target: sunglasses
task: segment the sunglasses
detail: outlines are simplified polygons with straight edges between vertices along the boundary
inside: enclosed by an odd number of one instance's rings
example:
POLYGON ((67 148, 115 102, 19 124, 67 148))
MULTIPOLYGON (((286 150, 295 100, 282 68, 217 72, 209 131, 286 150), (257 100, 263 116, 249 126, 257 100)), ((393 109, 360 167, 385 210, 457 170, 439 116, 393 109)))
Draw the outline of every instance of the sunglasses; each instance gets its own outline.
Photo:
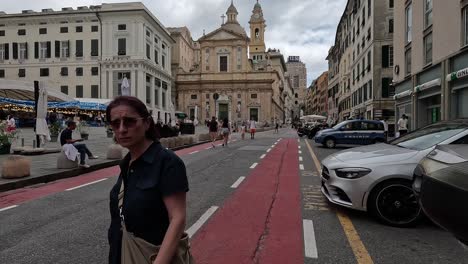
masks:
POLYGON ((143 120, 147 118, 139 117, 141 118, 129 117, 121 117, 123 118, 111 120, 109 123, 111 127, 115 130, 119 129, 122 123, 123 125, 123 126, 127 128, 131 128, 135 127, 138 121, 139 120, 143 120))

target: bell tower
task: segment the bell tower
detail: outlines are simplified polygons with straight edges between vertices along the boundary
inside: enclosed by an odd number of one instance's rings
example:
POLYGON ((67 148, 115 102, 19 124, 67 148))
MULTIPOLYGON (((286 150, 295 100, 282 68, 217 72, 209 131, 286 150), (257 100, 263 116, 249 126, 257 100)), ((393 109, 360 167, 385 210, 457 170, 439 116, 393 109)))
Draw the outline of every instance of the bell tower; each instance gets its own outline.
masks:
POLYGON ((250 41, 249 46, 250 54, 250 58, 257 61, 265 60, 265 51, 266 51, 264 35, 266 26, 265 20, 264 20, 262 8, 258 0, 255 5, 249 22, 250 26, 250 41))

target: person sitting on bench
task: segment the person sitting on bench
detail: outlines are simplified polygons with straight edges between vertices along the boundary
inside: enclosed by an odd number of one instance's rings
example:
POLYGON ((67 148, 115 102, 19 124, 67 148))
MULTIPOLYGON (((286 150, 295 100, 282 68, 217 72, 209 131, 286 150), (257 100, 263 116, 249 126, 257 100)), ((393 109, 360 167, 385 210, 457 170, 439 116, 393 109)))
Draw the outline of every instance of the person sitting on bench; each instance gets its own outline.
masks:
POLYGON ((72 134, 74 129, 76 129, 76 122, 72 121, 68 121, 67 124, 67 128, 63 130, 60 136, 60 142, 62 146, 66 144, 73 144, 73 146, 77 149, 80 154, 80 166, 85 168, 89 168, 90 167, 85 161, 86 156, 87 154, 89 159, 96 159, 99 157, 93 155, 84 143, 77 143, 83 141, 83 139, 72 139, 72 134))

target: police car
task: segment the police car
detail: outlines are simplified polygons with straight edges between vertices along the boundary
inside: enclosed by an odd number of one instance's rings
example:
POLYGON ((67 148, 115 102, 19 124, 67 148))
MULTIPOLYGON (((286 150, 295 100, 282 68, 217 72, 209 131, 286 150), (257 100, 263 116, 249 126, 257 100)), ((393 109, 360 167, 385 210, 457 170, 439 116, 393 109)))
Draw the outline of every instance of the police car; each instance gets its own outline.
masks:
POLYGON ((379 121, 363 120, 348 120, 338 124, 332 128, 319 131, 315 137, 315 142, 323 145, 329 148, 334 148, 338 144, 346 144, 367 145, 385 141, 384 127, 383 123, 379 121))

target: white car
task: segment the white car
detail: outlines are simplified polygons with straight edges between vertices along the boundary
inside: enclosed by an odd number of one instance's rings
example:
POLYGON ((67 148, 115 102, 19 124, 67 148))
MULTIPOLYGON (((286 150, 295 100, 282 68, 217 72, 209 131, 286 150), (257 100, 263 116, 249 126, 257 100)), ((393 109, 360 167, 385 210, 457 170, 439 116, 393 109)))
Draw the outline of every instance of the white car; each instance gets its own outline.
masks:
POLYGON ((362 211, 369 211, 385 224, 401 227, 415 225, 423 214, 412 189, 413 174, 417 164, 439 144, 458 144, 468 137, 468 119, 457 119, 459 120, 447 121, 433 124, 405 135, 393 141, 389 144, 384 143, 355 148, 335 153, 322 161, 322 192, 331 203, 362 211))

